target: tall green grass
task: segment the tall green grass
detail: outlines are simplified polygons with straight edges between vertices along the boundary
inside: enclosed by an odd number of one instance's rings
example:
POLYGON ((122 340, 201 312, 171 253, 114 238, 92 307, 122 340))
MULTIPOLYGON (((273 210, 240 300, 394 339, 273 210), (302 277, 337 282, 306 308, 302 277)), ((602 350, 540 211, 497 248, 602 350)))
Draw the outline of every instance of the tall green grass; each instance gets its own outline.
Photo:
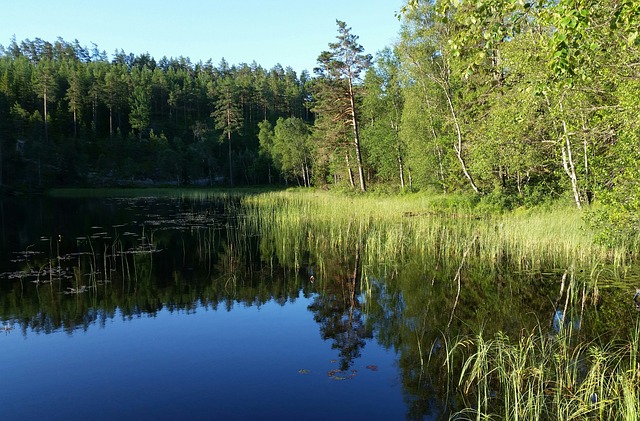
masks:
POLYGON ((275 243, 277 253, 285 253, 305 243, 313 250, 322 246, 350 253, 355 243, 363 245, 365 263, 371 264, 382 261, 392 262, 401 260, 408 255, 445 258, 461 256, 472 241, 476 238, 470 258, 487 265, 500 265, 506 261, 514 263, 522 270, 538 270, 543 267, 567 267, 571 265, 590 266, 603 263, 621 264, 629 257, 629 251, 622 248, 609 248, 597 243, 584 222, 580 211, 566 207, 544 210, 517 211, 508 213, 495 213, 484 211, 474 206, 473 202, 464 196, 411 196, 389 197, 350 196, 320 191, 287 191, 245 196, 242 203, 248 208, 248 216, 255 224, 262 225, 275 243))
POLYGON ((488 338, 481 333, 456 339, 451 344, 447 354, 446 366, 453 383, 457 388, 465 409, 458 412, 453 419, 554 420, 578 420, 587 419, 610 420, 637 420, 640 413, 640 402, 638 392, 640 385, 638 355, 640 325, 636 324, 635 328, 626 339, 600 344, 596 340, 588 342, 576 342, 570 329, 558 335, 550 335, 541 328, 523 333, 518 337, 510 337, 500 332, 488 338))

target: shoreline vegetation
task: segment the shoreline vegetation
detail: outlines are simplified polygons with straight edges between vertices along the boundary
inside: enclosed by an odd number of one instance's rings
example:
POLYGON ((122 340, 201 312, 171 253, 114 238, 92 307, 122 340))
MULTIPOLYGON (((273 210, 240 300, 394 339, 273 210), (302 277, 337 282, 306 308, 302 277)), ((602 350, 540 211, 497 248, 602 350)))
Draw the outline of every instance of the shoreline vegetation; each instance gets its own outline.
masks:
POLYGON ((267 187, 225 188, 103 188, 97 189, 75 188, 52 189, 47 194, 53 197, 132 197, 157 196, 202 198, 229 196, 242 198, 242 204, 270 215, 274 218, 266 223, 271 227, 284 231, 304 232, 311 226, 323 229, 329 241, 340 244, 352 244, 356 241, 364 241, 363 245, 388 258, 409 253, 461 255, 466 246, 474 239, 474 255, 489 262, 497 263, 507 258, 530 270, 538 269, 541 264, 589 266, 608 265, 623 267, 637 259, 640 238, 634 238, 629 243, 603 244, 598 237, 598 232, 589 225, 589 210, 578 210, 569 203, 558 202, 541 206, 505 210, 491 203, 486 203, 471 194, 411 193, 400 195, 346 193, 315 189, 291 188, 282 190, 267 187), (435 249, 444 244, 444 251, 435 249))
POLYGON ((633 2, 527 2, 511 0, 480 1, 472 4, 450 0, 405 0, 397 15, 402 25, 395 42, 379 52, 368 52, 348 23, 337 19, 337 33, 327 35, 327 50, 319 52, 314 70, 299 73, 279 64, 268 70, 257 63, 191 62, 188 57, 170 58, 116 51, 112 56, 74 41, 12 38, 0 51, 0 187, 19 192, 40 192, 56 186, 223 186, 278 185, 363 191, 470 193, 483 203, 492 202, 502 208, 534 207, 562 197, 590 213, 590 225, 603 243, 624 245, 636 240, 640 230, 638 87, 640 47, 640 8, 633 2))

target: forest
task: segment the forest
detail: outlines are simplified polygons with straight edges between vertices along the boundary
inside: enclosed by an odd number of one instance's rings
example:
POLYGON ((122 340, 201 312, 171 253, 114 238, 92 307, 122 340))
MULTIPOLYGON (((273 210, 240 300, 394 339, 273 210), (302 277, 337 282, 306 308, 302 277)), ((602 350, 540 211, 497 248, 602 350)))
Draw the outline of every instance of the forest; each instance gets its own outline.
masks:
POLYGON ((327 34, 328 50, 318 53, 317 68, 300 74, 280 64, 268 70, 255 63, 192 63, 188 57, 168 58, 117 51, 110 57, 96 45, 85 47, 78 41, 12 40, 0 49, 0 184, 5 192, 36 192, 59 186, 225 185, 284 185, 388 193, 422 191, 447 194, 463 192, 503 210, 569 200, 575 208, 585 209, 593 225, 602 228, 601 240, 610 243, 636 238, 640 230, 640 38, 640 3, 636 1, 545 0, 408 0, 398 15, 402 24, 397 42, 371 56, 345 22, 337 21, 337 35, 327 34))

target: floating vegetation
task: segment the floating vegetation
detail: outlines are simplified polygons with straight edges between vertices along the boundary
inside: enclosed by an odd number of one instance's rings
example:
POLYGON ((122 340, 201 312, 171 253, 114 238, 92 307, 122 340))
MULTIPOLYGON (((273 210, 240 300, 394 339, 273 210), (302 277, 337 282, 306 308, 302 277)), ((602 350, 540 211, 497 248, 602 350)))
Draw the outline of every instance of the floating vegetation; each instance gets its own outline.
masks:
POLYGON ((71 294, 80 294, 88 291, 92 288, 84 285, 78 288, 68 287, 64 292, 64 294, 70 295, 71 294))
POLYGON ((354 369, 350 370, 333 369, 329 371, 328 370, 327 375, 333 380, 338 381, 349 380, 354 378, 357 374, 357 370, 354 369))
POLYGON ((19 258, 11 259, 10 260, 10 261, 15 263, 20 262, 24 262, 28 260, 31 257, 37 256, 43 254, 43 252, 36 251, 30 250, 26 250, 28 251, 13 252, 13 254, 19 256, 19 258))
POLYGON ((47 268, 22 270, 11 272, 6 272, 0 273, 0 279, 17 279, 30 281, 36 284, 53 282, 53 280, 68 279, 72 278, 72 275, 65 269, 58 267, 45 267, 47 268))
POLYGON ((301 374, 306 375, 310 373, 310 370, 306 369, 302 369, 298 370, 298 373, 301 374))

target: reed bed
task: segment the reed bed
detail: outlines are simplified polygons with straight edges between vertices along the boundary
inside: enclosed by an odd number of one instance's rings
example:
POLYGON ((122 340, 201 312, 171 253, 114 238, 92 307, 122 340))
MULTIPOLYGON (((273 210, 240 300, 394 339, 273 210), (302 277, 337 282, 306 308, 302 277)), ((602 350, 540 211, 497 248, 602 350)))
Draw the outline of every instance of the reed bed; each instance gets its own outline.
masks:
POLYGON ((432 196, 421 195, 394 197, 349 196, 319 191, 286 191, 247 196, 242 200, 252 221, 273 234, 269 238, 276 242, 280 253, 306 243, 312 250, 322 246, 350 253, 356 243, 363 245, 365 264, 400 261, 407 255, 437 256, 444 258, 461 256, 469 244, 474 243, 470 258, 493 266, 509 261, 524 270, 535 270, 543 267, 566 267, 570 265, 587 266, 605 263, 622 264, 630 254, 624 248, 609 248, 597 243, 583 220, 581 212, 572 208, 520 211, 508 213, 485 212, 464 197, 432 196))

